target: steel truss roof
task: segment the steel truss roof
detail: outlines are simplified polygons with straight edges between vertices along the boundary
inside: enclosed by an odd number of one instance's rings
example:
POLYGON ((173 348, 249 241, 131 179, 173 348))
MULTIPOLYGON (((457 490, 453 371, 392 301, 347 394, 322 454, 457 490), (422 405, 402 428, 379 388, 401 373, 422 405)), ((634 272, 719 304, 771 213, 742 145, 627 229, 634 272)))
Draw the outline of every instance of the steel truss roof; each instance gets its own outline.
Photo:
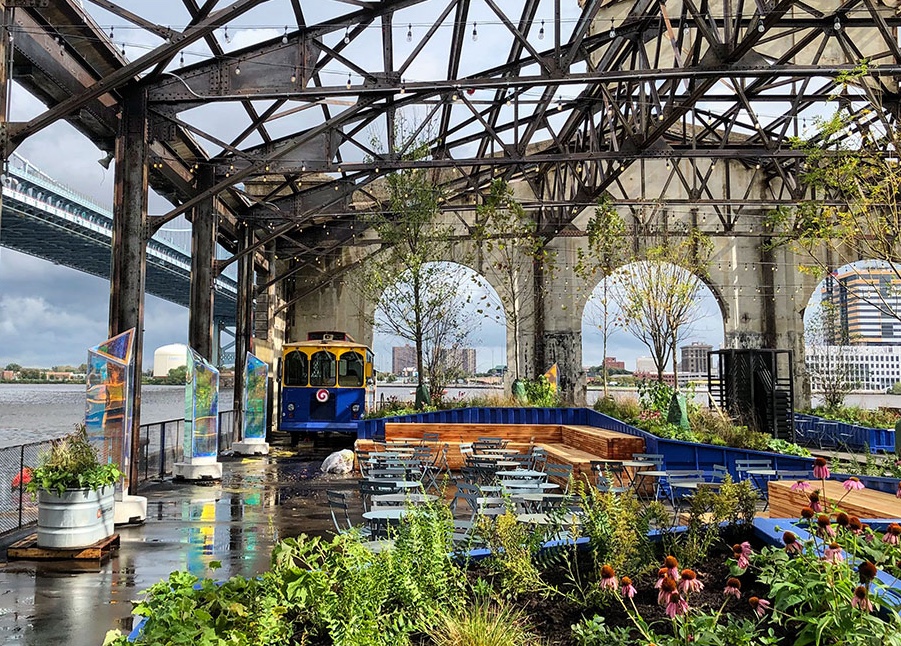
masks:
POLYGON ((712 209, 721 232, 731 232, 742 209, 762 209, 802 198, 801 158, 790 142, 837 100, 859 115, 858 132, 891 139, 895 126, 901 55, 897 32, 901 18, 877 0, 729 0, 715 4, 705 0, 627 0, 621 2, 542 0, 219 0, 170 2, 167 16, 184 27, 162 26, 158 10, 139 2, 87 0, 93 19, 73 1, 11 0, 16 67, 39 69, 23 81, 51 106, 43 116, 9 128, 12 146, 59 118, 67 118, 109 150, 119 93, 128 85, 145 88, 153 152, 151 183, 179 205, 155 221, 157 227, 214 195, 230 218, 229 239, 240 220, 255 226, 258 246, 275 241, 279 255, 298 258, 292 274, 336 254, 361 232, 354 201, 380 202, 371 186, 392 169, 433 167, 449 208, 466 210, 495 177, 528 184, 532 198, 526 200, 549 238, 566 230, 578 214, 604 194, 628 208, 662 201, 712 209), (712 170, 717 160, 764 175, 769 181, 769 194, 761 198, 746 185, 712 186, 712 170), (156 45, 129 63, 105 22, 134 30, 156 45), (412 161, 397 135, 404 123, 428 144, 429 155, 412 161), (208 126, 211 103, 235 106, 230 136, 208 126), (213 186, 199 187, 194 172, 201 164, 215 167, 213 186), (641 195, 631 194, 621 181, 627 172, 641 175, 641 195), (228 29, 256 39, 238 50, 226 42, 228 29), (844 84, 836 78, 852 72, 866 59, 861 77, 844 84), (664 176, 646 162, 667 159, 664 176), (688 197, 667 198, 672 186, 688 197))

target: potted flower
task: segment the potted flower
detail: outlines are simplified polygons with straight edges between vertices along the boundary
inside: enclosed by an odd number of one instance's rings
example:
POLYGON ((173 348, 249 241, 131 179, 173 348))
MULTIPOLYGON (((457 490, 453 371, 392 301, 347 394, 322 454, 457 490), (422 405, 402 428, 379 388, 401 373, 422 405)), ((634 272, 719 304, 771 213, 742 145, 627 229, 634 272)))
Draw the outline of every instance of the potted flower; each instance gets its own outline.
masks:
POLYGON ((38 511, 37 545, 46 548, 71 548, 91 545, 114 534, 114 499, 115 485, 123 475, 115 463, 100 463, 96 450, 89 442, 84 423, 72 433, 52 442, 50 450, 41 456, 38 467, 33 470, 31 479, 26 485, 26 490, 37 495, 38 511))

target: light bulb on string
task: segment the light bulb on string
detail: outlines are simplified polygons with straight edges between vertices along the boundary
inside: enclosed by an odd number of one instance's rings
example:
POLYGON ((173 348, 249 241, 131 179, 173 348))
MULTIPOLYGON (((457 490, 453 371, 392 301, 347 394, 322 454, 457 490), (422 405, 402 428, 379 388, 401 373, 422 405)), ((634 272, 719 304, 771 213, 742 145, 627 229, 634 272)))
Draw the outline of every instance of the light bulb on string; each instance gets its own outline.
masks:
POLYGON ((405 82, 402 78, 401 81, 400 90, 400 94, 405 94, 406 91, 405 82))
POLYGON ((766 28, 766 27, 763 20, 762 19, 758 22, 757 29, 759 33, 761 33, 765 32, 766 28))
POLYGON ((616 37, 616 32, 613 18, 611 18, 611 28, 610 26, 609 36, 611 39, 616 37))
POLYGON ((111 26, 110 29, 109 34, 109 38, 110 40, 114 40, 114 26, 111 26))
POLYGON ((125 44, 123 41, 121 48, 121 54, 124 58, 126 55, 126 51, 125 44))
POLYGON ((478 40, 477 24, 475 21, 473 24, 472 39, 474 42, 478 40))
POLYGON ((408 42, 412 42, 413 35, 412 32, 412 24, 408 24, 408 30, 406 36, 406 41, 408 42))
POLYGON ((350 43, 350 34, 349 25, 346 29, 343 41, 345 45, 350 43))
POLYGON ((346 83, 346 87, 347 89, 351 89, 352 85, 352 82, 351 75, 349 72, 348 77, 346 83))
POLYGON ((180 66, 184 67, 184 52, 180 52, 180 66))
POLYGON ((297 72, 295 67, 290 78, 291 84, 296 83, 297 77, 297 72))
POLYGON ((286 25, 284 28, 284 32, 281 40, 282 44, 288 44, 288 35, 287 37, 288 32, 288 28, 286 25))
POLYGON ((228 32, 228 29, 227 24, 223 29, 224 35, 224 39, 226 43, 230 43, 231 39, 228 32))
POLYGON ((235 68, 235 72, 234 70, 235 75, 240 75, 241 73, 240 67, 240 63, 238 63, 235 68))
POLYGON ((545 21, 543 20, 542 19, 540 28, 538 34, 538 39, 543 41, 545 32, 544 25, 545 21))
POLYGON ((840 31, 842 28, 842 24, 838 15, 837 17, 836 15, 833 27, 835 31, 840 31))

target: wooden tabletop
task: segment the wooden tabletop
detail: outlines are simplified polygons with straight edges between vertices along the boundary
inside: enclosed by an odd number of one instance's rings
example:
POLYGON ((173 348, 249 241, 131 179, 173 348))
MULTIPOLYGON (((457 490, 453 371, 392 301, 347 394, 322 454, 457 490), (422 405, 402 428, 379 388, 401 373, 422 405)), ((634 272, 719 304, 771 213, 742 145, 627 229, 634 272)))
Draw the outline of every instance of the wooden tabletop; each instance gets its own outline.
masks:
MULTIPOLYGON (((838 503, 838 509, 861 518, 901 518, 901 500, 892 494, 868 489, 846 491, 841 482, 834 480, 825 480, 825 492, 827 501, 822 500, 822 481, 814 480, 807 480, 812 490, 818 490, 824 507, 829 512, 838 503)), ((790 480, 775 480, 768 483, 771 518, 798 518, 802 508, 809 505, 808 492, 791 490, 791 486, 799 481, 792 479, 790 480)))

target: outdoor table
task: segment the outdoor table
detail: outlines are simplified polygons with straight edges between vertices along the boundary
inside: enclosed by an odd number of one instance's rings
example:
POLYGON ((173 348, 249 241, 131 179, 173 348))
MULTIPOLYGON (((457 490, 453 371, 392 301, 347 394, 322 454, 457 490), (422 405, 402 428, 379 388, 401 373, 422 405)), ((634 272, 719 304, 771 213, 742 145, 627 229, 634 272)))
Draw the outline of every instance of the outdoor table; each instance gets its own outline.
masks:
POLYGON ((767 487, 767 482, 772 478, 778 476, 778 471, 775 469, 751 469, 744 472, 751 477, 756 488, 761 491, 766 491, 767 487))
POLYGON ((396 488, 403 489, 416 488, 420 488, 424 485, 419 481, 404 480, 400 481, 390 481, 396 488))
POLYGON ((415 504, 419 504, 427 502, 433 502, 438 500, 438 496, 433 494, 411 493, 400 493, 396 494, 381 494, 372 496, 372 502, 376 503, 393 504, 403 504, 409 502, 415 504))
POLYGON ((507 448, 487 448, 482 450, 478 453, 483 454, 497 454, 501 455, 510 454, 517 454, 521 451, 517 449, 507 448))
POLYGON ((654 494, 655 500, 659 499, 660 487, 660 480, 669 476, 667 471, 651 469, 653 470, 640 470, 635 473, 635 478, 633 481, 635 491, 640 491, 643 484, 646 478, 652 478, 656 480, 654 487, 654 494))
POLYGON ((499 482, 502 488, 513 489, 524 489, 549 490, 559 488, 560 485, 556 483, 550 483, 533 480, 512 480, 506 479, 499 482))
POLYGON ((362 514, 362 516, 365 520, 372 521, 396 521, 401 519, 407 512, 406 508, 393 506, 395 507, 383 507, 371 510, 362 514))
POLYGON ((546 474, 544 472, 525 469, 517 469, 510 471, 499 471, 495 474, 502 479, 542 478, 546 478, 546 474))
POLYGON ((566 500, 573 500, 572 496, 556 493, 539 493, 531 492, 529 493, 512 493, 511 498, 514 503, 521 504, 524 509, 529 509, 529 511, 535 511, 548 504, 556 502, 558 504, 566 500))

